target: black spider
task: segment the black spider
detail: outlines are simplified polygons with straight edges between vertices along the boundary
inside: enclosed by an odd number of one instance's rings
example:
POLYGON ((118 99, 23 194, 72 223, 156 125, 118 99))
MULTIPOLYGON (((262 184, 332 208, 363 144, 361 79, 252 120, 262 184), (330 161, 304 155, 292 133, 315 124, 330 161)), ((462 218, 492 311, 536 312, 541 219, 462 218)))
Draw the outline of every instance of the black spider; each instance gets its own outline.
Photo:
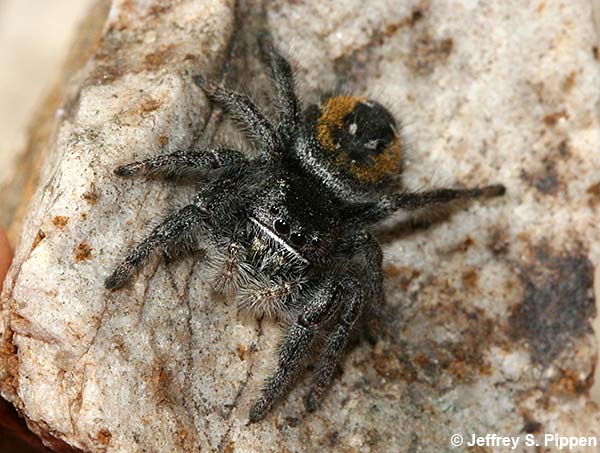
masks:
POLYGON ((505 190, 502 185, 465 189, 439 189, 422 192, 392 192, 391 181, 401 170, 403 145, 393 116, 378 102, 355 96, 330 96, 319 106, 311 106, 303 113, 296 97, 290 64, 277 53, 267 38, 259 41, 263 56, 269 64, 280 114, 276 125, 264 116, 250 98, 212 83, 199 76, 193 78, 210 99, 226 110, 248 133, 258 152, 258 158, 249 159, 239 151, 223 148, 179 151, 118 167, 114 172, 120 176, 146 176, 204 181, 204 185, 192 203, 171 214, 119 264, 106 281, 106 288, 116 289, 125 285, 154 252, 170 256, 182 250, 201 249, 206 251, 207 263, 214 271, 215 290, 235 290, 240 307, 276 318, 287 331, 279 348, 277 369, 266 380, 261 395, 250 410, 250 422, 262 420, 275 401, 286 393, 314 345, 320 346, 320 355, 316 360, 315 376, 305 401, 307 411, 315 411, 329 385, 352 328, 359 323, 370 337, 375 335, 377 306, 383 303, 382 250, 367 228, 400 209, 410 211, 460 200, 501 195, 505 190))

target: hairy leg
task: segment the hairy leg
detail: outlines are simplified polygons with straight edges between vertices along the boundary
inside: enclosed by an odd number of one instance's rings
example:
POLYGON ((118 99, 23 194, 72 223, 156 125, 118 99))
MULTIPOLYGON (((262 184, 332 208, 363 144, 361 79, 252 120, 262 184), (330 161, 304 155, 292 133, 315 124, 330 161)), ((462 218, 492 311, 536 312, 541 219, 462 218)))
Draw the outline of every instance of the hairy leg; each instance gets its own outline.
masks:
POLYGON ((488 198, 504 195, 506 188, 502 185, 498 184, 479 188, 461 189, 450 189, 446 188, 420 192, 406 192, 389 195, 384 196, 374 203, 364 204, 356 209, 354 214, 358 222, 364 224, 374 223, 383 219, 392 214, 399 209, 403 209, 411 211, 435 205, 442 205, 458 201, 464 201, 479 198, 488 198))
POLYGON ((312 412, 317 409, 324 393, 331 383, 335 369, 344 350, 347 344, 352 327, 360 315, 363 299, 360 287, 357 282, 349 277, 345 277, 338 283, 338 296, 340 299, 341 310, 337 322, 327 337, 318 364, 313 382, 305 400, 305 406, 308 412, 312 412))
POLYGON ((364 327, 362 331, 366 339, 372 344, 376 343, 378 336, 378 324, 381 308, 384 302, 383 283, 384 279, 382 266, 383 258, 383 253, 379 244, 373 235, 369 232, 362 230, 344 239, 341 245, 340 251, 345 259, 359 259, 361 271, 355 275, 366 276, 362 280, 362 286, 364 305, 363 315, 362 320, 364 327))
MULTIPOLYGON (((278 103, 282 110, 278 131, 282 134, 290 134, 300 122, 300 112, 299 103, 294 90, 294 81, 291 67, 287 61, 276 51, 270 38, 267 34, 258 39, 260 47, 264 60, 269 64, 271 72, 271 77, 275 86, 278 103)), ((291 137, 286 136, 287 140, 291 137)))
POLYGON ((242 246, 237 241, 233 241, 228 245, 223 261, 217 262, 218 270, 213 280, 213 289, 218 292, 222 292, 231 287, 237 287, 238 285, 235 279, 239 279, 239 267, 246 255, 242 246))
POLYGON ((339 309, 341 299, 337 297, 339 284, 330 278, 321 285, 312 298, 306 305, 294 324, 289 328, 279 349, 277 369, 266 381, 260 397, 252 406, 249 418, 252 423, 263 419, 275 401, 280 398, 289 387, 309 352, 315 336, 324 323, 330 319, 339 309))
POLYGON ((193 78, 196 84, 203 89, 209 98, 218 104, 231 114, 234 119, 238 121, 249 135, 252 140, 260 147, 260 151, 268 157, 274 157, 278 155, 283 148, 280 137, 274 127, 248 96, 223 88, 212 82, 205 80, 203 76, 198 75, 193 78))
POLYGON ((166 179, 178 179, 193 178, 201 176, 211 169, 216 169, 241 163, 246 160, 242 153, 238 151, 224 148, 214 149, 210 149, 197 151, 193 150, 183 150, 168 154, 156 156, 142 161, 138 161, 123 165, 115 169, 115 174, 122 177, 142 176, 151 177, 156 177, 166 179))
POLYGON ((130 281, 133 276, 146 262, 152 253, 159 251, 164 254, 169 255, 181 247, 183 241, 190 240, 190 236, 204 220, 205 214, 201 209, 194 205, 189 205, 168 216, 161 224, 156 227, 146 239, 129 252, 127 256, 114 270, 105 282, 105 288, 114 290, 122 287, 130 281))

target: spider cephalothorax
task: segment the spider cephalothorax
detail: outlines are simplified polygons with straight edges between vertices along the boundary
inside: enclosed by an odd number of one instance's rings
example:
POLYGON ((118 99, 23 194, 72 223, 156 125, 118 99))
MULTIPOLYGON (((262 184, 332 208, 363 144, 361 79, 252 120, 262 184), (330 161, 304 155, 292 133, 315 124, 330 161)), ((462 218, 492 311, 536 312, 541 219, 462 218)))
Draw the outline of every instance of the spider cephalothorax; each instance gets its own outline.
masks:
POLYGON ((250 410, 250 421, 263 419, 274 402, 288 391, 311 351, 320 346, 314 379, 305 401, 306 410, 315 410, 329 384, 352 329, 359 325, 371 339, 375 334, 375 308, 383 302, 382 252, 378 243, 368 230, 369 226, 400 210, 412 211, 472 198, 501 195, 505 187, 497 185, 468 189, 440 189, 423 192, 393 192, 389 183, 401 170, 403 149, 396 121, 380 103, 361 97, 337 96, 326 98, 320 106, 310 106, 302 113, 296 96, 290 66, 274 49, 267 39, 262 39, 261 49, 271 71, 278 106, 282 112, 274 125, 247 96, 225 89, 198 76, 193 79, 210 99, 222 107, 247 130, 259 156, 251 159, 238 151, 221 147, 179 151, 118 167, 115 172, 119 177, 146 176, 203 181, 202 189, 191 203, 167 216, 116 268, 106 280, 106 288, 116 289, 125 285, 153 254, 171 255, 192 249, 204 249, 215 291, 233 291, 241 308, 277 319, 286 331, 280 346, 276 370, 267 378, 261 395, 250 410))

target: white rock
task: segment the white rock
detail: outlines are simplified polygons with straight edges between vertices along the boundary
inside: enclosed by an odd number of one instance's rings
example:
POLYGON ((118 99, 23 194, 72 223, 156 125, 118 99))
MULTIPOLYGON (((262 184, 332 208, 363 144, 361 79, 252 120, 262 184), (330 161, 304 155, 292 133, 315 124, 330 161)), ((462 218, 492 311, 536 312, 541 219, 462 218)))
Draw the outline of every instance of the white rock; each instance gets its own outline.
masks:
MULTIPOLYGON (((209 120, 210 108, 190 80, 193 73, 219 76, 234 29, 234 1, 113 1, 98 48, 74 80, 73 96, 59 121, 56 141, 48 155, 2 298, 0 386, 4 397, 14 402, 34 429, 86 451, 286 451, 322 449, 364 451, 445 451, 452 433, 517 435, 537 421, 540 431, 599 436, 599 411, 585 395, 591 384, 596 352, 590 325, 595 309, 591 294, 592 266, 598 263, 599 145, 598 114, 600 77, 595 34, 589 1, 489 2, 372 1, 367 9, 358 1, 265 2, 266 20, 261 22, 258 2, 240 2, 238 43, 226 82, 243 86, 254 82, 264 91, 265 71, 256 60, 255 34, 265 25, 297 69, 306 99, 314 98, 321 88, 367 91, 401 115, 411 145, 405 177, 407 185, 505 183, 508 196, 471 206, 426 230, 385 240, 388 315, 378 348, 362 344, 351 351, 321 410, 308 416, 302 408, 303 383, 260 424, 246 425, 249 407, 271 365, 279 330, 266 320, 260 325, 211 293, 201 264, 190 257, 176 263, 150 265, 129 289, 109 294, 102 281, 124 253, 168 211, 193 196, 193 190, 164 183, 119 180, 111 174, 117 164, 192 145, 209 120)), ((216 135, 240 137, 226 121, 216 135)))

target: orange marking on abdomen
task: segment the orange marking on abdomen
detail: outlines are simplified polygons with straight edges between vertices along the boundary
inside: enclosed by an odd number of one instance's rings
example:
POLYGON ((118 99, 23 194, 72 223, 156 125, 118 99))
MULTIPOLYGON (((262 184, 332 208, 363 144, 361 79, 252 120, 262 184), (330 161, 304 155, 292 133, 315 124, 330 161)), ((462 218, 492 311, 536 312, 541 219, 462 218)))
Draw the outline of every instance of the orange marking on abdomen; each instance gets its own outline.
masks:
POLYGON ((336 149, 332 132, 333 127, 342 128, 344 119, 347 115, 353 111, 356 105, 360 102, 364 102, 364 97, 342 95, 330 98, 322 104, 320 110, 321 114, 317 121, 316 130, 317 139, 323 148, 328 151, 333 151, 336 149))
POLYGON ((344 127, 344 119, 355 109, 357 104, 367 101, 365 97, 341 95, 326 100, 320 107, 320 114, 316 124, 316 137, 323 150, 332 155, 334 164, 343 168, 352 174, 359 182, 367 184, 375 184, 390 176, 394 175, 400 170, 402 161, 402 144, 399 137, 378 155, 372 155, 372 164, 359 165, 351 159, 346 150, 339 148, 335 142, 333 132, 335 127, 340 129, 344 127))

